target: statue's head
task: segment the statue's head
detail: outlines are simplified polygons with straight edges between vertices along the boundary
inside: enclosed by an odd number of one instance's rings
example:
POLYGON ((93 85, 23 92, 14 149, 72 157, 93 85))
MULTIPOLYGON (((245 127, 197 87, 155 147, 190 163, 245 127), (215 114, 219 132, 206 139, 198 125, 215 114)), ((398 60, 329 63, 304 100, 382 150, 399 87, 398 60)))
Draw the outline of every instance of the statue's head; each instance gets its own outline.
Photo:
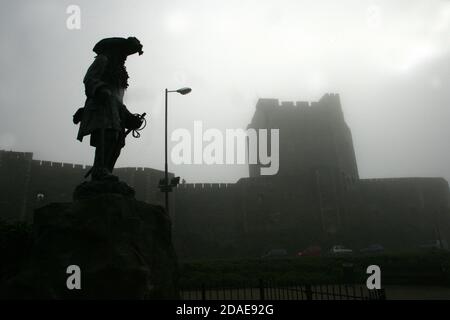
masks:
POLYGON ((125 59, 126 57, 135 53, 139 53, 139 55, 143 55, 143 47, 139 40, 135 37, 122 38, 116 37, 111 38, 106 38, 101 40, 94 46, 93 51, 97 54, 115 55, 116 56, 122 57, 125 59))

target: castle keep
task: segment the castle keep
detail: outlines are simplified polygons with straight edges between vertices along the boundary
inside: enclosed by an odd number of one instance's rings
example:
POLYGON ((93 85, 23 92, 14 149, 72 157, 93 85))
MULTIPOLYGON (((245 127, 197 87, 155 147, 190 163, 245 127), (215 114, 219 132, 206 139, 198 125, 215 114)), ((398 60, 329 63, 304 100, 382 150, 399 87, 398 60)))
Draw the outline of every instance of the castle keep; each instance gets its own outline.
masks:
MULTIPOLYGON (((450 240, 450 193, 447 181, 438 178, 360 179, 350 130, 345 121, 338 94, 326 94, 317 102, 280 102, 276 99, 259 99, 249 129, 280 129, 279 172, 272 176, 260 176, 261 163, 249 165, 249 177, 232 184, 181 184, 171 195, 172 207, 173 236, 178 255, 182 257, 258 256, 268 249, 284 248, 292 254, 308 246, 321 245, 324 249, 334 244, 345 244, 355 249, 376 243, 391 249, 414 249, 426 241, 440 240, 444 243, 450 240)), ((0 219, 31 221, 34 208, 49 202, 70 202, 74 187, 81 182, 89 167, 33 160, 31 153, 0 151, 0 219)), ((119 168, 114 171, 121 179, 136 189, 136 199, 148 202, 162 204, 163 196, 157 187, 164 172, 147 168, 119 168)))

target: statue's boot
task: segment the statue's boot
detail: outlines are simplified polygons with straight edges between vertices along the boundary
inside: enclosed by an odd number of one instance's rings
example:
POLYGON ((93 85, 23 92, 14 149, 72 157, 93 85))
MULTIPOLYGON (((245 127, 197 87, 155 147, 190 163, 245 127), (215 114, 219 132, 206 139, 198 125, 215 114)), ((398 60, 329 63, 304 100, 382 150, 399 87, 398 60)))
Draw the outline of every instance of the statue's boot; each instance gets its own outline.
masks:
POLYGON ((107 168, 103 167, 94 167, 91 174, 92 180, 101 181, 119 181, 118 177, 112 174, 107 168))

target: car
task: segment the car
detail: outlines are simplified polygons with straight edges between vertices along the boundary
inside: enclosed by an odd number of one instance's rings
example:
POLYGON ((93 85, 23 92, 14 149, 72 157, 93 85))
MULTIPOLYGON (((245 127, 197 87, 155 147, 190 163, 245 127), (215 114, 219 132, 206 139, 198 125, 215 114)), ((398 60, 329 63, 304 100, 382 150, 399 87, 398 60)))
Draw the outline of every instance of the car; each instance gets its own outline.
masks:
POLYGON ((345 247, 346 246, 340 245, 334 245, 330 250, 330 254, 333 255, 349 255, 353 254, 353 250, 345 247))
POLYGON ((273 249, 268 251, 261 257, 264 258, 282 258, 287 256, 287 251, 284 249, 273 249))
POLYGON ((321 256, 321 247, 319 246, 310 246, 304 250, 297 253, 297 256, 305 257, 306 256, 321 256))
POLYGON ((367 247, 362 249, 360 249, 360 253, 367 254, 373 254, 380 253, 384 252, 384 248, 382 245, 378 244, 372 244, 367 247))
POLYGON ((444 241, 436 240, 432 240, 434 241, 429 241, 419 246, 420 249, 427 250, 448 250, 448 244, 444 241))

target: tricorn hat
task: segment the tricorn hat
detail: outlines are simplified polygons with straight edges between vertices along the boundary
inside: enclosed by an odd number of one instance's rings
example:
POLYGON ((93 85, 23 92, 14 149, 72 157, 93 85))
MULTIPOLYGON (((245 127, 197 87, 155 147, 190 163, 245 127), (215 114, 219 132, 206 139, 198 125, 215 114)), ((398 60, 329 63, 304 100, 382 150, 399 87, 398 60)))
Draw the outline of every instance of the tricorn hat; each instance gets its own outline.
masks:
POLYGON ((94 46, 93 50, 96 54, 111 53, 116 53, 120 54, 131 55, 138 52, 141 56, 143 53, 142 49, 143 47, 139 40, 135 37, 122 38, 118 37, 114 37, 112 38, 106 38, 101 40, 94 46))

